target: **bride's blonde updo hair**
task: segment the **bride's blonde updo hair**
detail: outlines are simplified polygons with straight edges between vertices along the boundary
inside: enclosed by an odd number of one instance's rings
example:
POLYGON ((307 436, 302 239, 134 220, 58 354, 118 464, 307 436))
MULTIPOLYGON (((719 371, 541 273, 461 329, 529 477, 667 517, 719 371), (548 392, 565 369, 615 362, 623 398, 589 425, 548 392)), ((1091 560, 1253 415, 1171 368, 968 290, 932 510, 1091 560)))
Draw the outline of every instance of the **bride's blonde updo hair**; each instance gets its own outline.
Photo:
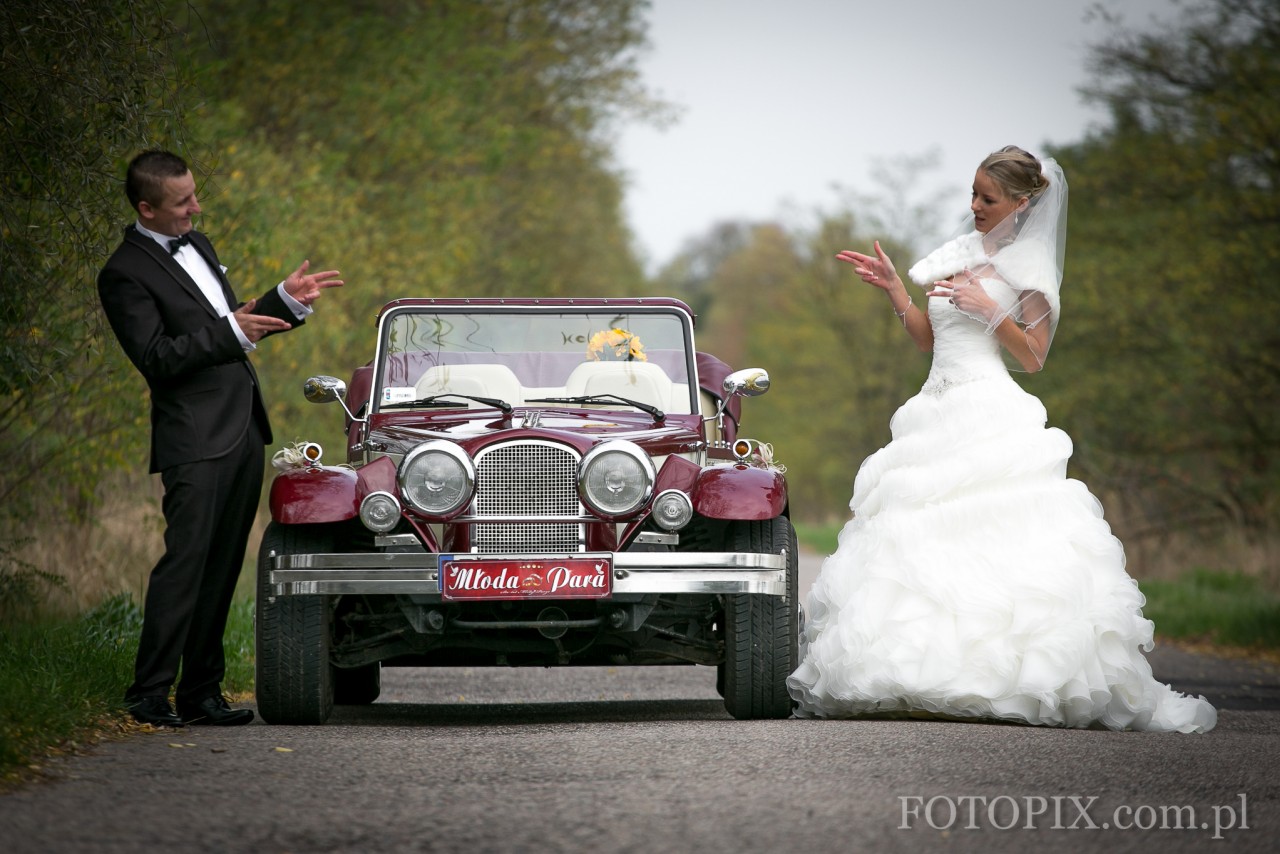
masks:
POLYGON ((988 155, 980 165, 978 169, 992 178, 1010 198, 1017 199, 1028 196, 1032 203, 1047 189, 1049 182, 1042 172, 1041 164, 1037 158, 1019 147, 1010 145, 988 155))

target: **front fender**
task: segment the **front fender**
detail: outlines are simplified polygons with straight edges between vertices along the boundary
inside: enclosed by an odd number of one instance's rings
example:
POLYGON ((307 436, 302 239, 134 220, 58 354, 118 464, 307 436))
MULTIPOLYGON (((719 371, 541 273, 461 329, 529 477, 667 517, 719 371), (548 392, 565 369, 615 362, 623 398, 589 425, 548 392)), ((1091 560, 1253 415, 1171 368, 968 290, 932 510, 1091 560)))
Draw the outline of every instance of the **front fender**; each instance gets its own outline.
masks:
POLYGON ((356 517, 359 508, 358 477, 355 471, 346 468, 327 466, 311 466, 291 469, 278 475, 271 484, 269 502, 272 519, 280 524, 306 524, 342 521, 356 517))
POLYGON ((775 518, 783 514, 787 504, 786 478, 778 471, 738 464, 714 467, 703 471, 694 487, 692 501, 696 512, 705 517, 719 519, 757 521, 775 518))
POLYGON ((357 471, 344 466, 312 466, 290 469, 277 476, 271 484, 269 503, 273 520, 285 524, 302 524, 344 521, 358 516, 360 503, 371 492, 384 491, 396 494, 396 467, 389 457, 381 457, 357 471))

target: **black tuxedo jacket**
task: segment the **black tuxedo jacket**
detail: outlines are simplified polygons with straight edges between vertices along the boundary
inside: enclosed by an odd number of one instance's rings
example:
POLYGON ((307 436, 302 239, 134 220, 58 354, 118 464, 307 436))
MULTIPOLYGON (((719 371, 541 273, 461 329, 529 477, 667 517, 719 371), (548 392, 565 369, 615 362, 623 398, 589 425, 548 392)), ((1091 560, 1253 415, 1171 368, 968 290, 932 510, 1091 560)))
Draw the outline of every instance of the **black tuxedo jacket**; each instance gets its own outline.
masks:
MULTIPOLYGON (((175 465, 219 457, 229 452, 249 427, 249 419, 256 418, 265 442, 273 441, 255 370, 226 318, 219 317, 198 286, 166 249, 131 225, 125 229, 124 239, 98 276, 99 297, 112 328, 129 359, 144 376, 150 388, 152 433, 150 470, 155 473, 175 465)), ((229 306, 239 306, 210 242, 202 233, 190 232, 192 244, 209 264, 222 285, 229 306)), ((252 312, 281 318, 295 327, 302 324, 274 288, 260 298, 252 312)))

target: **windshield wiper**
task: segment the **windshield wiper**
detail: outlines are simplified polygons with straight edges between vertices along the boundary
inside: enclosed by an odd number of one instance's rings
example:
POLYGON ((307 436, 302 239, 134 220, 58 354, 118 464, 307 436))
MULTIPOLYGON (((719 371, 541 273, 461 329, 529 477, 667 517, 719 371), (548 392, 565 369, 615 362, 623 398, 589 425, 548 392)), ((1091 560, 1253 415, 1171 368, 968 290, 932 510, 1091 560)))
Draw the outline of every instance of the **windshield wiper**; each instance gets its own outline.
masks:
POLYGON ((598 394, 570 397, 531 399, 525 403, 532 403, 599 404, 611 402, 620 402, 638 409, 651 415, 655 421, 660 423, 665 420, 665 413, 658 408, 649 404, 612 394, 598 394))
POLYGON ((405 402, 395 402, 382 405, 381 409, 424 407, 447 407, 451 404, 441 399, 445 398, 459 398, 476 402, 498 409, 505 415, 510 415, 515 410, 512 405, 501 399, 453 393, 443 393, 405 402))

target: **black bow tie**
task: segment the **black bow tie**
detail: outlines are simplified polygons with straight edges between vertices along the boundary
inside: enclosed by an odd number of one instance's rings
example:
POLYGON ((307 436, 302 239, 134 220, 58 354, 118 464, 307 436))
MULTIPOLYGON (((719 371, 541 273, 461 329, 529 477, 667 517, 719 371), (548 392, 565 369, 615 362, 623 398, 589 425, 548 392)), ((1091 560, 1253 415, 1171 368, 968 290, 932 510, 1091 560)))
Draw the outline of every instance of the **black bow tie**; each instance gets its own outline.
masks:
POLYGON ((189 234, 183 234, 183 235, 169 240, 168 245, 171 255, 176 255, 181 247, 190 243, 191 241, 189 234))

